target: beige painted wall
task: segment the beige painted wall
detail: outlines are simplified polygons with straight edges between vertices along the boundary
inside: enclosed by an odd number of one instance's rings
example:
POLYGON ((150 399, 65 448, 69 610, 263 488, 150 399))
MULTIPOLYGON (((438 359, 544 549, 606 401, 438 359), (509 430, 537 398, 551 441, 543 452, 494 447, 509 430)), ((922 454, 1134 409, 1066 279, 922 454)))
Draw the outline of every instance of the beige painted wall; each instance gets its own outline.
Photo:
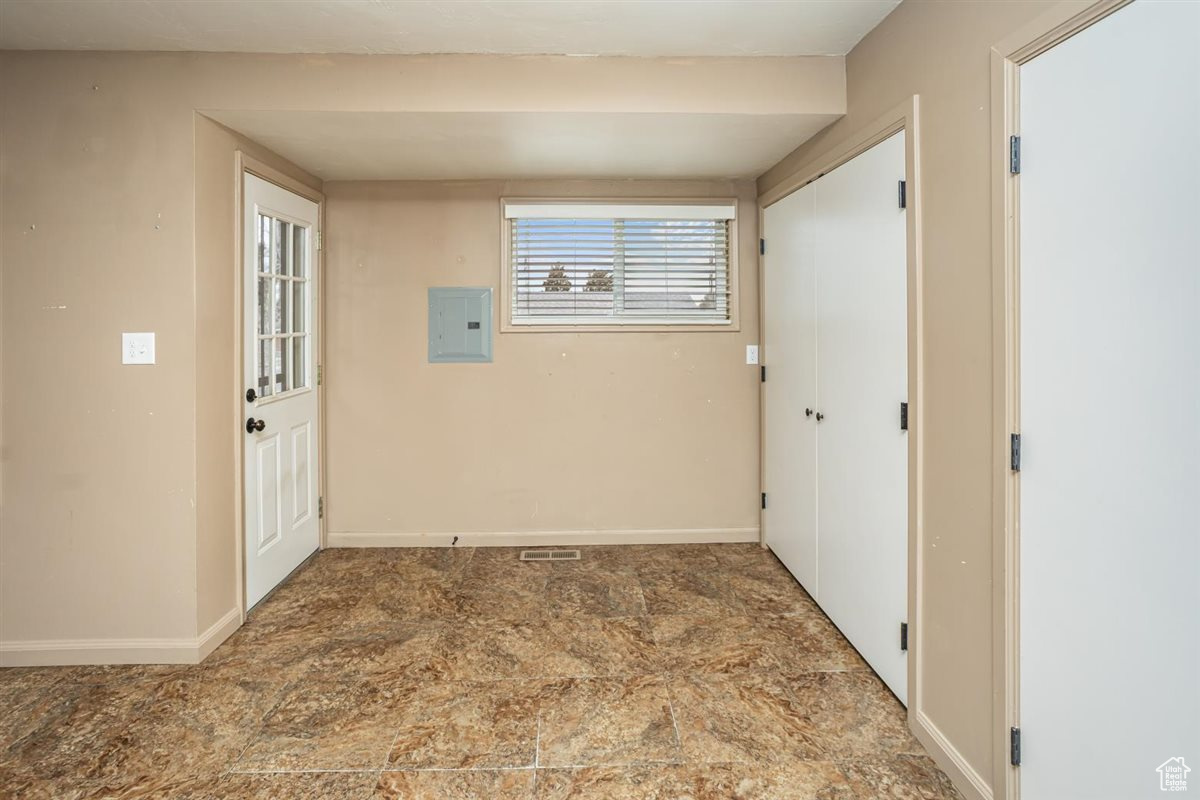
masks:
MULTIPOLYGON (((0 643, 174 643, 193 638, 224 608, 230 588, 225 530, 233 510, 225 461, 234 446, 221 429, 230 375, 220 361, 231 331, 219 312, 232 288, 214 268, 230 250, 225 165, 233 140, 195 116, 205 109, 321 109, 363 111, 677 111, 683 113, 839 113, 845 108, 842 58, 722 59, 591 59, 466 56, 377 57, 208 54, 1 52, 0 65, 0 264, 3 268, 0 322, 0 475, 0 643), (122 367, 118 356, 121 331, 155 330, 159 363, 152 367, 122 367)), ((636 375, 665 432, 684 426, 659 396, 664 391, 650 367, 671 364, 665 373, 701 392, 708 362, 695 356, 707 340, 702 335, 668 346, 669 336, 615 371, 636 375)), ((712 501, 706 496, 697 509, 672 509, 644 498, 631 510, 593 508, 572 518, 572 529, 596 524, 694 526, 712 501)), ((502 515, 467 515, 455 522, 489 530, 513 526, 533 510, 527 499, 500 488, 502 515)), ((632 342, 606 336, 556 349, 594 367, 632 342)), ((518 346, 530 350, 515 361, 536 375, 552 337, 518 346)), ((750 524, 748 498, 703 526, 750 524)), ((370 528, 392 524, 375 512, 358 518, 343 504, 340 524, 370 528)), ((720 363, 739 364, 740 336, 722 335, 711 340, 729 351, 720 363)), ((541 524, 562 526, 569 517, 549 497, 541 524)), ((473 269, 487 258, 478 241, 467 251, 473 269)), ((429 517, 413 514, 403 524, 430 528, 429 517)), ((455 262, 445 264, 448 277, 466 269, 455 262)), ((517 351, 503 344, 497 354, 509 360, 517 351)), ((753 472, 735 479, 753 485, 753 472)))
MULTIPOLYGON (((751 532, 758 527, 758 372, 745 364, 745 345, 757 341, 757 222, 754 182, 327 182, 326 302, 328 531, 332 542, 351 534, 434 534, 597 530, 610 532, 710 530, 751 532), (741 332, 589 333, 516 332, 496 335, 492 365, 432 365, 427 362, 427 289, 432 286, 492 286, 498 315, 501 245, 499 198, 505 196, 739 197, 741 332)), ((430 542, 448 545, 451 535, 434 535, 430 542)))
POLYGON ((188 100, 186 59, 174 57, 43 54, 1 55, 0 120, 3 124, 0 238, 3 257, 3 514, 0 532, 0 641, 189 640, 235 605, 232 403, 234 152, 238 147, 314 186, 320 182, 260 147, 194 113, 188 100), (120 365, 120 332, 155 330, 158 363, 150 368, 120 365))
POLYGON ((177 90, 170 70, 96 70, 96 59, 3 55, 0 61, 0 119, 3 125, 0 240, 3 248, 4 480, 2 538, 0 542, 0 636, 6 641, 193 637, 195 633, 195 423, 192 115, 173 98, 177 90), (156 331, 158 365, 124 368, 120 363, 121 331, 156 331))
POLYGON ((914 94, 920 95, 920 146, 924 259, 924 527, 922 617, 916 623, 923 640, 923 713, 988 785, 994 780, 993 735, 1002 721, 993 720, 992 495, 992 295, 990 207, 990 145, 990 46, 1045 12, 1052 3, 1014 0, 950 3, 937 0, 906 0, 847 56, 848 114, 762 176, 757 187, 764 193, 797 172, 805 172, 852 140, 868 124, 914 94))

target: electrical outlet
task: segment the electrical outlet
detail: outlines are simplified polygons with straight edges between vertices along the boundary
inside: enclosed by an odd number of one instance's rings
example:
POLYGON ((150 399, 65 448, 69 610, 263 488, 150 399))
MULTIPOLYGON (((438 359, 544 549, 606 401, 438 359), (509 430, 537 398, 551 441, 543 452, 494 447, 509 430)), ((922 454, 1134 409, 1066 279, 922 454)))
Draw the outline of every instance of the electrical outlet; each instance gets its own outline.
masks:
POLYGON ((122 333, 122 364, 133 365, 155 365, 155 334, 151 332, 138 332, 136 333, 122 333))
POLYGON ((758 345, 746 345, 746 365, 757 365, 759 362, 759 349, 758 345))

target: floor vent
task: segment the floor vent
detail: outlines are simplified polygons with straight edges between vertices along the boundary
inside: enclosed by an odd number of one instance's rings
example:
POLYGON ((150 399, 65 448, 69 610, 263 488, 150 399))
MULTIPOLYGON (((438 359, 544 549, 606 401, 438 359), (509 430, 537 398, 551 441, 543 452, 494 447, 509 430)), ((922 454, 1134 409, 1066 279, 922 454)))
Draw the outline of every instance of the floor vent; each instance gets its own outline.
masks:
POLYGON ((520 555, 520 560, 525 561, 557 561, 580 560, 581 556, 579 550, 575 549, 571 550, 523 550, 520 555))

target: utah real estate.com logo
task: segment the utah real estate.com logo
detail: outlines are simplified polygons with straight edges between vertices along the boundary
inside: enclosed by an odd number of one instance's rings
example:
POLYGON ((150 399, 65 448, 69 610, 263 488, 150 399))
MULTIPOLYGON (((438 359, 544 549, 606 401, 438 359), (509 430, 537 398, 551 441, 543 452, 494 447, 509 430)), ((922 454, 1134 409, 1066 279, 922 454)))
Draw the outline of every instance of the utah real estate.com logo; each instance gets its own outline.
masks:
POLYGON ((1187 792, 1187 775, 1191 770, 1186 764, 1183 757, 1174 757, 1165 762, 1157 768, 1160 779, 1160 790, 1166 792, 1187 792))

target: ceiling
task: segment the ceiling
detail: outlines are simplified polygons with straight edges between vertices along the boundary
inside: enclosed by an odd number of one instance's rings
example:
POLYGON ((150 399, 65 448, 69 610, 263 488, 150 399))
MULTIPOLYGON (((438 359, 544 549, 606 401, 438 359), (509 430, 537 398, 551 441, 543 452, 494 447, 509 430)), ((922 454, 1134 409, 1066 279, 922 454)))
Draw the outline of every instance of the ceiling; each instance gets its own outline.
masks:
POLYGON ((395 54, 438 53, 557 54, 629 56, 761 56, 844 55, 901 2, 898 0, 4 0, 0 4, 0 49, 53 50, 109 50, 395 54))
POLYGON ((838 117, 832 114, 576 113, 532 112, 401 113, 243 110, 205 113, 326 180, 544 178, 734 178, 758 176, 802 142, 838 117))

